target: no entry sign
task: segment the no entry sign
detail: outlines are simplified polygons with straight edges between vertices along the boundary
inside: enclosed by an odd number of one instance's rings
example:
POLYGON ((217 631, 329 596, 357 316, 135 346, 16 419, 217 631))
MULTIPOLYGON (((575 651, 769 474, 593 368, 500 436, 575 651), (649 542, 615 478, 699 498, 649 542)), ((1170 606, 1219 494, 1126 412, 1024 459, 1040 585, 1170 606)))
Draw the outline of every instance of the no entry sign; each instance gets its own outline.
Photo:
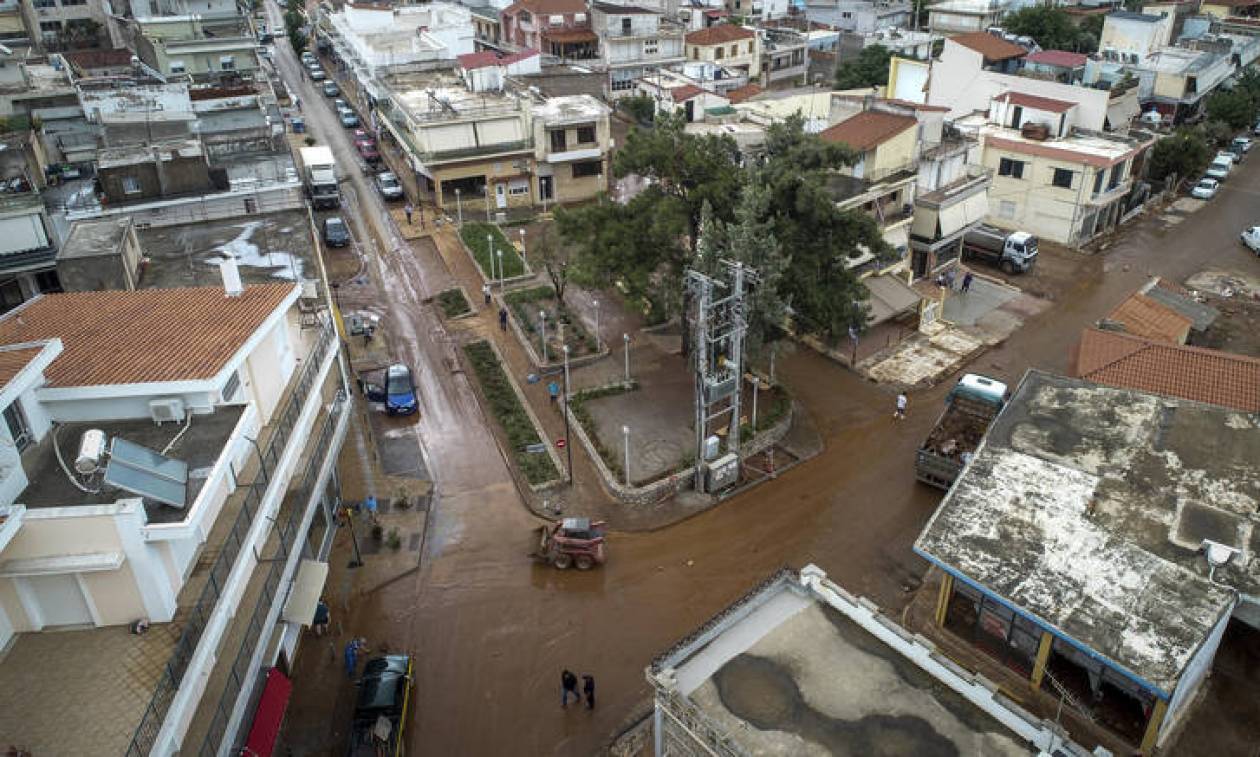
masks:
POLYGON ((558 438, 555 442, 555 446, 560 449, 563 449, 566 445, 566 439, 562 438, 558 438))

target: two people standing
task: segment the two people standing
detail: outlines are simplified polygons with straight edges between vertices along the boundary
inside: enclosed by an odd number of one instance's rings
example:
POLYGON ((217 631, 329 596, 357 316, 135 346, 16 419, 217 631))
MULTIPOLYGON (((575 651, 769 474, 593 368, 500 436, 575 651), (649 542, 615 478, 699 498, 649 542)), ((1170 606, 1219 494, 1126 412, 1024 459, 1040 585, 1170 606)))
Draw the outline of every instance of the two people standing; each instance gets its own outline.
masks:
MULTIPOLYGON (((569 695, 572 694, 574 701, 580 704, 583 700, 583 696, 579 694, 577 689, 578 679, 574 673, 566 669, 561 673, 562 695, 562 708, 567 706, 569 695)), ((593 709, 595 705, 595 684, 593 676, 585 673, 582 677, 583 683, 583 691, 588 709, 593 709)))

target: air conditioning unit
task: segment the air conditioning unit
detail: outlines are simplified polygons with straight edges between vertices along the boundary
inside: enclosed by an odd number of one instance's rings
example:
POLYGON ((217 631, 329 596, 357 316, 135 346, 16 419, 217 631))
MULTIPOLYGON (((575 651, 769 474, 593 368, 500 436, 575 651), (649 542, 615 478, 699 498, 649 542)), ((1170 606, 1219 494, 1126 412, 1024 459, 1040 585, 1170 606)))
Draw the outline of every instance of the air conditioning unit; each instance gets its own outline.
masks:
POLYGON ((153 400, 149 403, 150 416, 158 426, 167 421, 182 422, 186 416, 185 408, 183 400, 178 398, 169 398, 165 399, 153 400))

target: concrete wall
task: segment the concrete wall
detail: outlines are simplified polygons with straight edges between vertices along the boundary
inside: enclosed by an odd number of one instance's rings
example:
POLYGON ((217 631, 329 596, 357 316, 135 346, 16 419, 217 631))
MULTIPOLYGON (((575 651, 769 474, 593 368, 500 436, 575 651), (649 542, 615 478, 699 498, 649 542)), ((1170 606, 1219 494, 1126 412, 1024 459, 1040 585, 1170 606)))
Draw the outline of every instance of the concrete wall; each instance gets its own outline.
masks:
POLYGON ((250 355, 238 370, 245 395, 259 407, 263 424, 268 423, 281 397, 296 366, 296 354, 290 341, 286 322, 282 321, 274 326, 261 343, 250 355))
POLYGON ((1150 23, 1108 15, 1105 19, 1099 42, 1099 51, 1114 50, 1118 52, 1135 53, 1143 58, 1161 47, 1168 45, 1170 42, 1173 20, 1171 13, 1159 22, 1150 23))
POLYGON ((1159 743, 1162 743, 1182 717, 1188 712, 1190 704, 1210 671, 1222 638, 1231 618, 1230 613, 1226 612, 1183 670, 1160 728, 1159 743))
POLYGON ((75 291, 134 290, 137 284, 140 249, 133 227, 129 227, 117 254, 70 258, 57 260, 57 272, 64 291, 75 291))
POLYGON ((107 202, 117 203, 158 198, 172 195, 209 192, 211 187, 208 164, 202 155, 189 158, 177 157, 162 161, 160 169, 156 161, 99 169, 98 176, 107 202), (139 183, 139 192, 127 192, 124 183, 127 178, 139 183))

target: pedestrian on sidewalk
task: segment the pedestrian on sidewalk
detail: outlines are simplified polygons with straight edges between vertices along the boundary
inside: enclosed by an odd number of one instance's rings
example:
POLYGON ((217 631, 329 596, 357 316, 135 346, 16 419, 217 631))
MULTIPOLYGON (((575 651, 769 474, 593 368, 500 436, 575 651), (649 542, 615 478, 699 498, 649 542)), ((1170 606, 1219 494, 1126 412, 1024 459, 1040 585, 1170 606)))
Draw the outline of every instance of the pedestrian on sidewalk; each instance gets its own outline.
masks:
POLYGON ((550 381, 547 387, 551 404, 556 404, 559 393, 559 385, 554 381, 550 381))
POLYGON ((312 624, 312 629, 317 636, 322 636, 327 632, 330 620, 330 611, 328 606, 324 599, 320 598, 316 607, 312 624))
POLYGON ((896 396, 896 407, 894 415, 894 419, 901 420, 905 418, 908 401, 907 396, 903 391, 896 396))
POLYGON ((365 638, 361 637, 354 638, 346 645, 344 653, 344 659, 346 671, 349 678, 353 678, 356 671, 359 653, 368 651, 365 638))
POLYGON ((363 502, 363 506, 367 513, 370 521, 374 524, 377 522, 377 512, 378 504, 376 499, 373 495, 369 495, 363 502))
POLYGON ((490 305, 491 301, 491 287, 488 282, 483 284, 482 291, 483 296, 485 305, 490 305))
POLYGON ((973 273, 968 270, 962 280, 961 291, 964 293, 968 293, 971 287, 974 277, 973 273))
POLYGON ((593 710, 595 705, 595 684, 593 676, 585 673, 582 677, 584 682, 583 689, 588 709, 593 710))
POLYGON ((581 697, 577 691, 577 678, 575 674, 565 668, 561 673, 562 693, 562 708, 567 706, 568 697, 571 693, 575 700, 580 703, 581 697))
MULTIPOLYGON (((507 332, 508 312, 505 307, 501 307, 498 314, 501 331, 507 332)), ((487 289, 489 286, 487 283, 487 289)))
POLYGON ((410 226, 412 225, 412 217, 414 210, 413 205, 409 202, 405 205, 404 209, 407 225, 410 226))

